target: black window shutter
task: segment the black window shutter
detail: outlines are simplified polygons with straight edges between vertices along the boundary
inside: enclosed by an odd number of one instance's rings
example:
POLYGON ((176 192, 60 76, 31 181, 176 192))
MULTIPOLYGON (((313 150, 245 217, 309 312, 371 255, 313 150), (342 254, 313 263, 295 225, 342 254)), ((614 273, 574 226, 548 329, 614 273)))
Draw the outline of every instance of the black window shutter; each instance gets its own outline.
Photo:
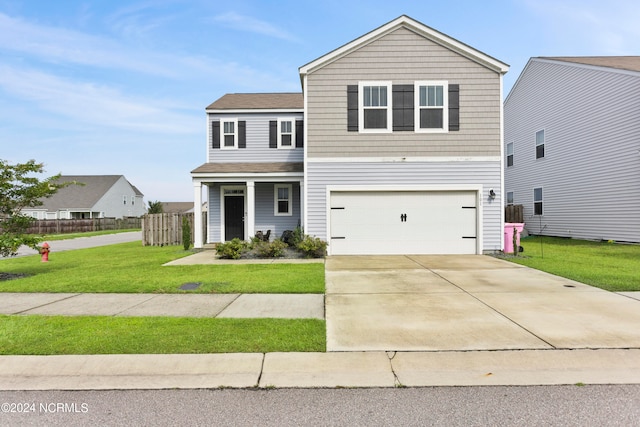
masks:
POLYGON ((246 148, 246 121, 238 121, 238 148, 246 148))
POLYGON ((392 89, 393 117, 393 131, 414 131, 414 85, 408 84, 404 85, 393 85, 392 89))
POLYGON ((353 131, 357 132, 359 130, 358 123, 358 85, 347 85, 347 107, 348 131, 353 131))
POLYGON ((449 84, 448 87, 449 117, 449 131, 460 131, 459 114, 459 84, 449 84))
POLYGON ((301 120, 297 120, 295 125, 296 139, 295 145, 298 149, 299 148, 303 147, 304 135, 304 127, 303 123, 305 123, 301 120))
POLYGON ((212 124, 212 148, 215 149, 219 149, 220 147, 220 121, 213 121, 212 124))
POLYGON ((277 121, 274 120, 269 122, 269 148, 277 148, 277 121))

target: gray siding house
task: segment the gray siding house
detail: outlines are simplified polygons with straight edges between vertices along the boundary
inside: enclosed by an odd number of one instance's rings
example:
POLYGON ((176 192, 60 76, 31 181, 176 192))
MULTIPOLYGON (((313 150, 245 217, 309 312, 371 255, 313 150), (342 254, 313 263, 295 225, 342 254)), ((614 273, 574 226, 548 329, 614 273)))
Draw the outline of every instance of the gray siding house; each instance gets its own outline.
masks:
POLYGON ((26 209, 21 212, 37 219, 60 219, 111 218, 136 217, 144 215, 146 211, 143 194, 122 175, 62 175, 59 182, 76 182, 84 185, 72 185, 60 189, 53 197, 42 199, 44 205, 26 209))
POLYGON ((243 196, 245 238, 257 229, 291 227, 299 221, 306 233, 329 241, 329 254, 476 254, 501 250, 503 214, 502 189, 502 76, 509 70, 507 65, 487 55, 406 16, 402 16, 299 68, 303 92, 295 109, 286 109, 284 104, 271 105, 273 111, 247 110, 257 96, 248 94, 243 105, 226 106, 236 95, 227 95, 207 108, 211 135, 208 162, 192 172, 197 204, 202 183, 209 188, 210 241, 228 240, 227 197, 243 196), (229 142, 230 150, 223 150, 213 138, 219 134, 219 142, 226 136, 214 122, 234 117, 246 122, 246 146, 229 142), (295 149, 283 150, 271 141, 281 138, 279 123, 289 117, 296 120, 295 138, 301 138, 295 149), (290 183, 292 217, 280 225, 274 221, 281 185, 290 183))
POLYGON ((545 57, 531 58, 505 101, 505 203, 523 205, 527 232, 532 234, 589 239, 640 242, 640 57, 545 57))

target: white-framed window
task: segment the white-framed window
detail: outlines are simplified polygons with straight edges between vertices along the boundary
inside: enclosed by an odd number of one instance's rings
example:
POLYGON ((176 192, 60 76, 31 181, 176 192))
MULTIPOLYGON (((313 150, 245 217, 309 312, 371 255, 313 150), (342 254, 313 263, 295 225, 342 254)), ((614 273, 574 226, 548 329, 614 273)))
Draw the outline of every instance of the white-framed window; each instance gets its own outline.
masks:
POLYGON ((415 106, 414 112, 415 116, 414 122, 416 132, 448 132, 449 126, 448 93, 448 81, 417 81, 415 84, 415 94, 414 98, 415 106))
POLYGON ((236 119, 231 120, 222 120, 220 128, 221 134, 220 140, 221 144, 220 145, 221 149, 233 149, 238 148, 238 139, 237 130, 238 124, 236 119))
POLYGON ((539 130, 541 131, 537 131, 535 136, 536 140, 536 159, 543 158, 545 157, 545 131, 543 130, 539 130))
POLYGON ((126 205, 127 203, 127 199, 128 199, 127 195, 123 195, 123 204, 126 205))
POLYGON ((288 149, 295 148, 296 135, 295 134, 295 119, 278 119, 278 148, 284 149, 288 149))
POLYGON ((534 188, 534 215, 543 215, 543 191, 542 187, 537 187, 539 188, 534 188))
POLYGON ((381 133, 392 132, 392 83, 389 81, 369 81, 367 82, 359 82, 359 97, 358 120, 360 132, 381 133))
POLYGON ((514 165, 514 144, 509 142, 506 146, 506 167, 510 167, 514 165))
POLYGON ((292 184, 276 184, 274 187, 274 216, 292 216, 292 184))
POLYGON ((132 206, 135 205, 135 196, 131 196, 131 204, 132 206))
POLYGON ((513 205, 514 203, 514 192, 512 191, 508 191, 506 194, 506 204, 509 205, 513 205))

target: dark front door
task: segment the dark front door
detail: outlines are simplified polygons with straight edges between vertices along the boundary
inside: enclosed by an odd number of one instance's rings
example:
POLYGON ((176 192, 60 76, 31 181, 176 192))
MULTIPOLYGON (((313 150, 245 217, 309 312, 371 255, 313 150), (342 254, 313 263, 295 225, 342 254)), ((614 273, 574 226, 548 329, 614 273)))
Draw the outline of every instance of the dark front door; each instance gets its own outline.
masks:
POLYGON ((225 241, 228 241, 237 238, 244 240, 244 196, 224 196, 225 220, 225 241))

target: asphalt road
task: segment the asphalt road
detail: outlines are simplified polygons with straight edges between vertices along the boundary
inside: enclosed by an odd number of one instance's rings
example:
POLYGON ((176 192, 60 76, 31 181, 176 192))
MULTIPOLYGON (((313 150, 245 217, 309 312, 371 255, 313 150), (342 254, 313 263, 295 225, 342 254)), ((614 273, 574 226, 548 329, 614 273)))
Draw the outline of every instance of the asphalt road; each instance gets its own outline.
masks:
MULTIPOLYGON (((128 242, 142 240, 142 234, 139 230, 132 232, 127 232, 88 237, 82 237, 64 240, 58 240, 49 242, 51 251, 50 258, 57 252, 71 250, 88 248, 128 242)), ((24 256, 37 254, 37 251, 25 246, 19 248, 17 256, 24 256)))
POLYGON ((239 389, 189 390, 78 391, 20 392, 0 391, 0 425, 84 426, 89 425, 114 426, 128 425, 165 426, 216 425, 231 426, 324 426, 333 425, 356 426, 426 426, 430 425, 467 426, 623 426, 640 425, 640 385, 599 385, 583 386, 568 386, 403 388, 397 389, 295 389, 251 390, 239 389))

